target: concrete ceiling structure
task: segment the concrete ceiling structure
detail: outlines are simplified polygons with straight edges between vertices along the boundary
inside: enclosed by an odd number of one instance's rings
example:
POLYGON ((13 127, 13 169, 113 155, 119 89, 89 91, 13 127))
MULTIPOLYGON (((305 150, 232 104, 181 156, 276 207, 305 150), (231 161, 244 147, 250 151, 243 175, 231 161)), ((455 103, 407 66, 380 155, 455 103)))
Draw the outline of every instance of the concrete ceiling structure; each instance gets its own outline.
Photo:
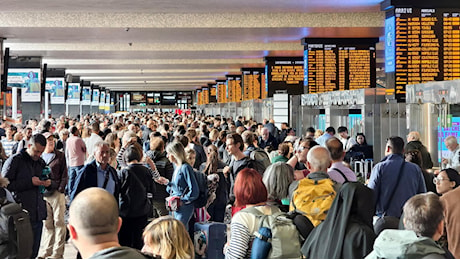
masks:
MULTIPOLYGON (((63 0, 2 0, 0 8, 0 37, 5 38, 4 47, 10 48, 10 56, 40 56, 49 68, 65 68, 66 72, 112 90, 135 91, 194 90, 218 79, 224 79, 226 74, 239 73, 242 67, 264 67, 264 56, 303 56, 303 48, 299 41, 305 37, 352 37, 383 37, 385 14, 380 11, 380 0, 189 0, 106 0, 98 1, 76 0, 69 1, 63 0)), ((377 64, 383 64, 383 45, 378 43, 377 64)))

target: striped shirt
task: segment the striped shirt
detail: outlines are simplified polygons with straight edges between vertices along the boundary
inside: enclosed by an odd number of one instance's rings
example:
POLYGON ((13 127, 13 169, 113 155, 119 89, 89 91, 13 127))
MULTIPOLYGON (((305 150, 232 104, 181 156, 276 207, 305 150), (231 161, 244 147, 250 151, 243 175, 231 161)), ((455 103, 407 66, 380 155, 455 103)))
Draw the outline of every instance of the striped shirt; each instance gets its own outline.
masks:
POLYGON ((9 141, 6 139, 2 139, 4 140, 1 140, 2 145, 6 155, 9 157, 13 154, 12 153, 13 147, 16 142, 16 141, 13 140, 9 141))

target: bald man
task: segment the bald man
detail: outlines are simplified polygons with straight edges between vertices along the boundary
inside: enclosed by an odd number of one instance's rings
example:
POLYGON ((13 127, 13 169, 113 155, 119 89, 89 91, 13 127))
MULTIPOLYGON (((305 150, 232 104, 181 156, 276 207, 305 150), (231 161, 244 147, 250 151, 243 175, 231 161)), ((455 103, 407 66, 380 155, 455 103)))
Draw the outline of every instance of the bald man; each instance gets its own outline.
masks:
POLYGON ((293 182, 289 187, 289 197, 291 201, 290 205, 290 210, 295 210, 298 212, 303 214, 308 217, 314 226, 316 226, 325 219, 326 213, 335 197, 335 196, 341 185, 332 180, 327 173, 327 169, 331 166, 331 156, 328 150, 324 147, 318 145, 311 148, 308 152, 306 166, 310 172, 305 179, 311 179, 309 180, 304 180, 304 179, 293 182), (320 187, 328 190, 328 196, 320 199, 327 201, 329 203, 323 202, 323 207, 321 212, 315 208, 311 208, 312 204, 308 203, 304 203, 304 205, 296 205, 294 196, 296 196, 301 193, 311 189, 311 180, 315 181, 314 182, 315 187, 320 180, 325 185, 320 187))
POLYGON ((118 239, 118 233, 122 224, 122 220, 119 216, 118 208, 118 204, 112 194, 101 188, 88 188, 79 193, 70 205, 68 230, 74 246, 78 249, 83 259, 91 258, 108 259, 143 259, 148 258, 135 249, 120 246, 118 239))

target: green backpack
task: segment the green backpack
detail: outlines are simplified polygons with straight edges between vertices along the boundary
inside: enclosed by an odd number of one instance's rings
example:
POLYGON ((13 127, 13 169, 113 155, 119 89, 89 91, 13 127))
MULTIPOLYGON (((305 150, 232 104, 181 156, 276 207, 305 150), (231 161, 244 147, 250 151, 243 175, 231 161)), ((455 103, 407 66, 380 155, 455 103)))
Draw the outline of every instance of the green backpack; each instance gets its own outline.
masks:
POLYGON ((292 220, 288 218, 286 213, 280 211, 277 207, 273 206, 277 210, 272 210, 273 214, 269 215, 265 215, 254 207, 249 207, 240 211, 255 215, 258 220, 259 224, 256 230, 258 231, 261 227, 266 227, 270 229, 272 234, 271 242, 272 246, 268 256, 269 259, 274 259, 301 258, 301 252, 300 235, 295 225, 292 220))

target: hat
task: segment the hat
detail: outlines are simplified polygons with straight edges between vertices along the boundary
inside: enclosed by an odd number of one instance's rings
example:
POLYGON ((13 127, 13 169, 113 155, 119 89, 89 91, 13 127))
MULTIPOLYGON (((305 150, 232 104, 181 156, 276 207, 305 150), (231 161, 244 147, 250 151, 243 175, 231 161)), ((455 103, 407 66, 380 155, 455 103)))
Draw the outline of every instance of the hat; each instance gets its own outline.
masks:
POLYGON ((54 136, 53 134, 49 132, 45 132, 44 134, 43 132, 43 136, 47 139, 51 136, 55 137, 54 136))

